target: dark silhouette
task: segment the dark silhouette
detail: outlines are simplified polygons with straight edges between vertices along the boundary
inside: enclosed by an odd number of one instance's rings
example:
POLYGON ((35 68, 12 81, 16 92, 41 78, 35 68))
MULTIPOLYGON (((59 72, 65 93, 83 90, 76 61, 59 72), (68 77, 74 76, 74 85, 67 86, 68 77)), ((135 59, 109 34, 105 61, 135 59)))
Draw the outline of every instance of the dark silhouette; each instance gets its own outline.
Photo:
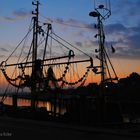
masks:
MULTIPOLYGON (((57 94, 56 98, 56 102, 54 102, 54 98, 50 97, 50 101, 55 108, 52 107, 52 111, 50 113, 53 115, 49 115, 49 113, 46 109, 41 107, 36 110, 32 110, 32 108, 30 107, 18 107, 16 101, 18 97, 17 98, 14 94, 13 99, 13 106, 5 105, 1 105, 1 115, 3 114, 7 114, 8 116, 15 117, 19 117, 31 119, 42 120, 56 121, 76 123, 92 125, 98 124, 102 122, 115 123, 123 123, 123 116, 126 115, 128 116, 130 121, 132 122, 138 118, 140 117, 139 107, 140 105, 140 93, 139 95, 140 87, 140 74, 134 72, 125 78, 123 78, 119 79, 118 83, 108 82, 105 83, 104 88, 104 94, 101 99, 99 95, 101 88, 100 84, 94 83, 90 83, 86 86, 79 87, 75 89, 65 89, 63 90, 57 89, 57 93, 53 91, 51 94, 57 94), (61 109, 62 105, 66 110, 65 114, 61 114, 61 112, 56 112, 56 107, 58 107, 59 105, 60 111, 61 109), (58 98, 61 94, 64 98, 58 98), (102 118, 98 119, 101 114, 102 118), (4 106, 4 109, 2 109, 2 106, 4 106), (69 98, 65 97, 69 96, 69 98), (54 113, 55 115, 52 114, 54 113)), ((43 95, 42 98, 40 96, 40 100, 44 100, 44 96, 43 95)), ((20 98, 25 98, 24 96, 20 96, 20 98)))

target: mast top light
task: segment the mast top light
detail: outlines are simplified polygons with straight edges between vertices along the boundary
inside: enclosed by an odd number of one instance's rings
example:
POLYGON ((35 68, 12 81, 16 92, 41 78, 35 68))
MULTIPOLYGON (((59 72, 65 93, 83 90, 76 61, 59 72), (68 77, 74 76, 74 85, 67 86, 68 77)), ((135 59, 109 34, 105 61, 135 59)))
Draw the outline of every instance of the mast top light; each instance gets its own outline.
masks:
POLYGON ((99 8, 102 9, 104 8, 104 5, 99 5, 99 8))
POLYGON ((100 16, 99 15, 97 12, 93 11, 89 13, 89 16, 96 17, 100 16))

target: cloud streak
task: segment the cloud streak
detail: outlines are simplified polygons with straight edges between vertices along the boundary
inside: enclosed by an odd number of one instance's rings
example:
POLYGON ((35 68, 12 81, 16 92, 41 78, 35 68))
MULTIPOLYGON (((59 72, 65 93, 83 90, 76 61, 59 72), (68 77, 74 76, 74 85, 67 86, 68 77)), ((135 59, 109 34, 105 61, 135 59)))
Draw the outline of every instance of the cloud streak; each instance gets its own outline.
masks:
POLYGON ((14 11, 13 11, 10 16, 4 16, 0 18, 0 21, 7 22, 14 22, 20 19, 25 19, 23 18, 30 17, 31 16, 31 12, 24 9, 19 9, 14 11))
POLYGON ((118 55, 130 58, 140 58, 140 28, 139 26, 131 27, 126 27, 125 25, 121 24, 111 24, 106 26, 106 33, 110 36, 114 36, 115 40, 115 42, 113 43, 115 46, 117 50, 118 48, 118 55))
POLYGON ((76 28, 80 28, 91 29, 89 30, 93 29, 92 30, 94 29, 94 24, 91 23, 89 24, 83 21, 76 20, 71 18, 67 20, 65 20, 62 18, 58 18, 50 19, 52 18, 47 18, 47 22, 48 21, 52 23, 54 22, 55 23, 60 24, 64 26, 74 27, 76 28))
POLYGON ((31 12, 24 9, 20 9, 13 11, 12 15, 13 14, 16 18, 25 18, 29 16, 31 16, 31 12))
MULTIPOLYGON (((116 49, 116 54, 114 54, 114 57, 133 58, 140 58, 140 28, 139 26, 135 26, 127 27, 126 25, 119 23, 113 23, 105 26, 105 33, 112 38, 112 37, 115 39, 111 40, 107 40, 109 38, 106 38, 106 41, 109 46, 111 46, 112 43, 116 49)), ((72 27, 75 27, 79 29, 78 31, 77 29, 77 34, 76 33, 73 35, 80 35, 81 37, 87 37, 83 35, 85 34, 88 34, 88 32, 82 29, 87 29, 92 32, 96 34, 97 33, 97 29, 94 28, 94 24, 92 24, 72 19, 65 20, 61 18, 56 18, 58 19, 54 19, 53 21, 60 24, 72 27)), ((93 41, 88 37, 83 39, 80 41, 75 41, 75 45, 80 48, 82 47, 84 50, 84 47, 93 51, 94 53, 94 49, 98 47, 98 43, 97 39, 92 36, 93 41), (90 43, 87 43, 88 42, 90 43)))
MULTIPOLYGON (((109 47, 112 43, 114 45, 117 51, 116 52, 115 57, 132 58, 140 58, 140 27, 138 26, 128 27, 120 23, 112 23, 114 24, 109 24, 105 26, 105 32, 107 35, 108 36, 112 37, 116 40, 114 41, 110 40, 108 41, 106 37, 107 44, 109 44, 109 47)), ((56 21, 62 24, 73 25, 79 26, 79 30, 81 26, 82 27, 87 29, 93 32, 97 33, 97 31, 98 30, 94 29, 94 25, 92 24, 87 23, 71 19, 70 19, 66 21, 62 19, 57 19, 56 21)), ((99 45, 98 44, 96 39, 92 37, 93 39, 93 40, 86 38, 83 40, 75 42, 76 46, 79 47, 84 47, 84 46, 88 48, 95 48, 99 45), (87 42, 92 42, 90 43, 85 43, 87 42)), ((80 34, 82 37, 84 32, 82 28, 80 32, 82 34, 80 34)), ((84 33, 87 34, 87 32, 84 33)), ((78 33, 77 34, 78 36, 78 33)))
POLYGON ((139 19, 138 17, 140 12, 140 7, 139 9, 140 1, 138 0, 116 0, 118 1, 113 1, 111 5, 112 5, 112 15, 115 16, 114 19, 117 18, 115 19, 122 23, 126 23, 124 24, 131 26, 137 23, 139 19))
POLYGON ((4 16, 6 17, 2 17, 1 16, 0 21, 5 22, 14 22, 16 19, 12 17, 4 16))
POLYGON ((10 52, 8 50, 4 48, 0 48, 0 51, 6 52, 10 52))

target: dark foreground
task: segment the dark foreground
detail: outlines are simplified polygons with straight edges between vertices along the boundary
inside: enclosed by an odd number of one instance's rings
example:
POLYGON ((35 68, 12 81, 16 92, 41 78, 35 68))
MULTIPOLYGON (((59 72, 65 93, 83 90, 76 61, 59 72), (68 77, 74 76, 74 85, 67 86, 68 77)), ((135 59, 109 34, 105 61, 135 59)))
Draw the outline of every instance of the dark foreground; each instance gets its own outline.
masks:
POLYGON ((44 138, 52 140, 60 139, 73 140, 73 139, 84 140, 92 139, 96 140, 100 139, 115 140, 135 140, 140 139, 140 127, 139 125, 127 128, 127 126, 125 129, 125 127, 121 129, 114 129, 96 126, 97 127, 91 127, 81 126, 69 124, 64 124, 56 122, 55 124, 54 122, 38 121, 25 119, 21 119, 6 117, 2 116, 1 118, 0 116, 0 137, 10 137, 23 139, 24 138, 44 138))

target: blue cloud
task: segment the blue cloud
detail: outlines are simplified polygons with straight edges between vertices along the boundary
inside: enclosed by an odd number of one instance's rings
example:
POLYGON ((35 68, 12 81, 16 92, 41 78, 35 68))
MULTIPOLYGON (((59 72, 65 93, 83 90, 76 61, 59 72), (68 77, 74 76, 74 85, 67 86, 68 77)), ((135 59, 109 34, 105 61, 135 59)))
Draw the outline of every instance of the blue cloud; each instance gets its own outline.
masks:
POLYGON ((105 30, 107 34, 110 34, 118 32, 126 32, 127 30, 127 28, 123 25, 119 23, 114 23, 116 24, 110 24, 106 25, 105 30))
POLYGON ((114 42, 109 41, 108 43, 113 44, 114 44, 118 51, 117 52, 116 56, 130 58, 140 58, 140 27, 138 26, 131 27, 127 27, 122 24, 110 24, 105 27, 106 31, 107 34, 111 36, 114 36, 115 40, 114 42))

